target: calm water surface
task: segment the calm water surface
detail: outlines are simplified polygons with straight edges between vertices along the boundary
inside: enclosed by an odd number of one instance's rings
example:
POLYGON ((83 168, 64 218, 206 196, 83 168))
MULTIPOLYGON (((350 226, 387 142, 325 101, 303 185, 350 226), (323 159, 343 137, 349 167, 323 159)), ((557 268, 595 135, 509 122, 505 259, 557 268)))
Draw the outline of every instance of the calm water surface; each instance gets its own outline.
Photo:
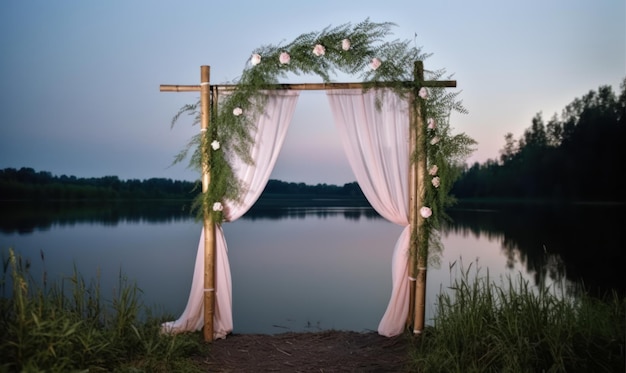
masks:
MULTIPOLYGON (((402 228, 386 221, 367 208, 305 208, 262 211, 248 214, 236 222, 224 224, 233 281, 234 333, 278 333, 288 331, 311 331, 332 329, 361 331, 376 330, 391 294, 391 254, 402 228)), ((10 247, 31 261, 31 272, 36 279, 45 271, 50 279, 71 275, 75 266, 86 280, 99 278, 105 298, 117 288, 120 275, 126 276, 141 288, 143 303, 157 311, 178 317, 187 301, 201 224, 179 209, 165 210, 154 214, 116 212, 93 216, 36 218, 32 216, 0 217, 0 248, 4 251, 10 247)), ((533 284, 542 283, 567 288, 578 279, 569 275, 577 270, 579 257, 571 254, 588 248, 576 249, 575 242, 586 245, 587 240, 579 237, 557 238, 580 232, 556 228, 564 221, 546 228, 535 209, 527 213, 518 209, 504 213, 500 210, 473 207, 450 212, 455 221, 443 230, 442 239, 445 249, 439 260, 440 266, 429 266, 427 282, 427 322, 432 318, 436 294, 444 290, 463 268, 479 269, 479 276, 488 273, 494 281, 520 276, 533 284)), ((606 270, 614 259, 623 259, 623 234, 608 223, 605 234, 613 234, 612 238, 596 241, 595 256, 600 256, 605 262, 603 287, 609 287, 620 280, 621 272, 606 270)))

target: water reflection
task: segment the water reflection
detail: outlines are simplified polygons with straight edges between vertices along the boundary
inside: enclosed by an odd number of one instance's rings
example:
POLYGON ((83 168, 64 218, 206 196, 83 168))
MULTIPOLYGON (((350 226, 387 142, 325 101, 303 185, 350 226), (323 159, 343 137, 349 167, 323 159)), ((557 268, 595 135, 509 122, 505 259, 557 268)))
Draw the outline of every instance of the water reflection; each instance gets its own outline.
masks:
MULTIPOLYGON (((391 282, 391 252, 402 228, 383 220, 373 209, 361 207, 301 207, 274 209, 253 209, 236 222, 224 224, 233 275, 233 299, 237 332, 272 332, 336 328, 352 330, 375 329, 389 298, 391 282)), ((201 224, 197 222, 186 204, 180 203, 122 204, 54 205, 31 207, 15 204, 0 206, 0 249, 14 248, 32 260, 34 272, 41 273, 42 267, 36 268, 40 250, 46 253, 46 271, 70 274, 74 261, 85 276, 108 273, 110 278, 102 281, 114 288, 120 268, 142 288, 146 305, 164 304, 164 311, 177 316, 185 306, 201 224)), ((439 268, 433 267, 428 270, 427 304, 434 304, 436 295, 452 281, 452 268, 457 269, 461 261, 475 263, 495 276, 522 275, 536 285, 563 283, 567 285, 582 282, 597 296, 613 288, 623 294, 626 282, 621 267, 624 262, 624 206, 565 206, 520 205, 492 206, 461 204, 448 212, 453 221, 442 226, 442 240, 445 247, 439 268)), ((427 320, 433 316, 429 306, 427 320)))
POLYGON ((242 218, 233 223, 223 224, 227 241, 233 281, 233 314, 236 331, 271 333, 293 330, 343 329, 359 331, 375 330, 384 312, 391 290, 391 255, 394 244, 402 228, 382 219, 362 220, 346 220, 338 210, 325 215, 309 214, 303 218, 301 213, 281 220, 242 218))
POLYGON ((119 224, 144 222, 151 223, 165 223, 190 219, 191 215, 190 208, 192 202, 184 201, 130 202, 114 201, 101 202, 95 201, 61 202, 52 202, 40 203, 1 201, 0 206, 0 232, 7 234, 11 233, 28 234, 40 230, 48 230, 55 226, 72 226, 76 224, 99 224, 107 226, 115 226, 119 224))
POLYGON ((570 282, 584 284, 585 288, 594 295, 600 296, 612 289, 624 295, 626 287, 626 280, 620 265, 626 262, 624 246, 625 205, 572 205, 550 204, 515 204, 491 206, 466 204, 461 204, 449 212, 454 222, 445 225, 443 230, 445 234, 482 237, 490 241, 500 242, 502 254, 507 258, 506 264, 509 269, 517 263, 523 264, 525 271, 533 276, 535 285, 546 284, 546 281, 557 282, 567 278, 570 282))
MULTIPOLYGON (((512 270, 519 262, 523 265, 524 271, 532 275, 535 285, 544 285, 548 282, 559 282, 566 278, 571 282, 582 282, 593 294, 600 295, 609 289, 615 289, 624 294, 626 281, 617 263, 626 263, 624 234, 626 210, 624 205, 597 205, 523 204, 491 205, 463 202, 448 211, 452 221, 443 223, 442 236, 456 235, 467 238, 474 237, 481 241, 497 242, 501 246, 499 254, 506 258, 506 268, 512 270)), ((159 203, 131 202, 114 202, 102 203, 92 202, 29 204, 14 202, 1 202, 0 207, 0 232, 4 234, 31 234, 36 231, 46 231, 59 227, 93 224, 114 227, 118 225, 135 223, 162 224, 194 220, 195 216, 190 210, 190 201, 157 202, 159 203)), ((341 217, 349 221, 367 221, 383 219, 370 207, 306 207, 260 208, 256 206, 241 218, 247 221, 319 218, 324 219, 341 217)))
POLYGON ((272 219, 270 220, 293 219, 304 219, 308 217, 327 218, 340 216, 348 220, 359 221, 361 218, 366 219, 380 219, 381 217, 377 212, 370 207, 283 207, 279 208, 254 208, 247 212, 242 218, 247 220, 272 219))

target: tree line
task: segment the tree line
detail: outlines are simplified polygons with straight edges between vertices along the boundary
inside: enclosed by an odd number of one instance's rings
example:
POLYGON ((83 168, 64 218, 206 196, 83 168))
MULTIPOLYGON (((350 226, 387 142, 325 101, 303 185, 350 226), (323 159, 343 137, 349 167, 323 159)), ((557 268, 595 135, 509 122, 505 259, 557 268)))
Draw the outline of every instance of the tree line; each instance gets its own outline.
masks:
POLYGON ((166 178, 153 178, 141 180, 137 179, 122 180, 115 176, 83 178, 65 175, 57 176, 47 171, 36 171, 31 168, 23 167, 19 169, 7 168, 0 170, 0 199, 7 200, 99 200, 122 199, 187 199, 195 197, 194 191, 199 189, 194 182, 174 180, 166 178))
MULTIPOLYGON (((521 137, 516 140, 511 132, 504 136, 505 144, 501 150, 499 158, 471 165, 459 165, 462 171, 451 192, 457 199, 516 199, 590 201, 624 201, 626 166, 626 77, 624 79, 618 96, 609 85, 591 91, 567 105, 560 116, 555 115, 546 122, 541 113, 537 113, 521 137)), ((0 200, 76 200, 129 199, 193 199, 201 190, 199 181, 183 181, 161 178, 120 180, 116 175, 97 178, 81 178, 66 175, 56 176, 46 171, 36 171, 31 168, 24 167, 20 169, 8 168, 0 171, 0 200)), ((357 182, 347 183, 342 186, 323 184, 312 185, 270 179, 261 197, 300 196, 314 198, 324 197, 365 199, 357 182)))
POLYGON ((626 184, 624 180, 626 173, 626 77, 621 84, 621 91, 618 97, 610 86, 602 86, 596 91, 591 90, 581 98, 577 98, 567 105, 560 116, 554 115, 547 123, 539 112, 532 120, 531 124, 518 140, 511 133, 505 134, 505 144, 498 159, 489 160, 483 164, 475 163, 470 167, 465 166, 460 177, 454 185, 452 192, 457 198, 511 198, 520 199, 582 201, 625 201, 626 184))
MULTIPOLYGON (((64 175, 57 176, 47 171, 37 171, 32 168, 24 167, 19 169, 7 168, 0 170, 0 200, 91 200, 148 199, 182 199, 186 200, 195 198, 201 189, 200 182, 183 181, 164 178, 136 179, 122 180, 115 176, 107 176, 96 178, 82 178, 64 175)), ((347 183, 342 186, 325 184, 309 185, 302 183, 288 182, 270 179, 263 194, 275 197, 296 195, 315 198, 324 197, 332 197, 337 198, 344 197, 364 199, 361 189, 356 182, 347 183)))
POLYGON ((282 195, 307 195, 316 197, 333 196, 339 196, 355 198, 365 198, 361 189, 357 182, 346 183, 342 186, 323 183, 319 183, 315 185, 309 185, 301 182, 299 183, 276 180, 270 179, 262 193, 266 195, 273 195, 277 196, 282 195))

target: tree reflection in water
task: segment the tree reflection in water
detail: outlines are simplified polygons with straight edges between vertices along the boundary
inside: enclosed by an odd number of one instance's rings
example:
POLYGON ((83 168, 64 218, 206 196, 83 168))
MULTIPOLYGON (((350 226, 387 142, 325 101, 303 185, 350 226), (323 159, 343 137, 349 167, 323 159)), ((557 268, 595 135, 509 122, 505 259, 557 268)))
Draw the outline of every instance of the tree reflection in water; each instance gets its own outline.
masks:
MULTIPOLYGON (((612 289, 623 295, 626 291, 626 282, 621 266, 626 263, 624 234, 626 205, 614 205, 516 204, 505 205, 460 203, 448 211, 451 221, 443 224, 441 232, 443 238, 452 234, 464 237, 472 237, 499 243, 508 268, 512 269, 518 263, 522 264, 527 272, 533 274, 535 285, 542 285, 547 282, 558 283, 565 279, 571 283, 582 284, 592 295, 599 296, 612 289)), ((122 223, 144 222, 156 224, 196 219, 194 213, 190 211, 190 203, 177 201, 166 203, 160 201, 135 203, 114 202, 100 203, 96 202, 33 204, 3 202, 0 209, 0 233, 13 234, 27 235, 37 230, 47 231, 57 226, 70 226, 81 223, 101 224, 107 226, 115 226, 122 223)), ((302 219, 313 216, 321 219, 340 216, 349 221, 383 219, 372 208, 364 206, 343 206, 339 203, 333 206, 266 208, 253 208, 241 218, 248 221, 263 220, 302 219)))

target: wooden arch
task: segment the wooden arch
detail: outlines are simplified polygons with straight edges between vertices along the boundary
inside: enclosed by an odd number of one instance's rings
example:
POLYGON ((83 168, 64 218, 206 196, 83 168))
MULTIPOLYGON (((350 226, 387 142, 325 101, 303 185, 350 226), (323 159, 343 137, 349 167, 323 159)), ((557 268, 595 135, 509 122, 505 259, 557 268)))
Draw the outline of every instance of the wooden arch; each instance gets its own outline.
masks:
MULTIPOLYGON (((416 151, 419 156, 416 162, 409 162, 409 221, 411 228, 411 237, 417 237, 424 228, 424 218, 420 215, 418 206, 423 205, 426 191, 425 182, 427 173, 426 145, 426 128, 420 106, 413 103, 409 111, 410 119, 410 154, 416 151)), ((407 319, 407 327, 413 327, 414 334, 421 334, 425 324, 425 304, 428 249, 427 244, 424 250, 418 251, 417 240, 411 238, 409 251, 411 256, 409 274, 411 280, 410 287, 409 313, 407 319)), ((203 332, 205 341, 212 342, 214 338, 215 290, 215 267, 216 251, 215 228, 210 207, 205 205, 203 209, 205 237, 204 246, 204 323, 203 332)), ((210 66, 202 64, 200 85, 160 85, 160 92, 200 92, 201 120, 201 131, 207 131, 210 126, 210 106, 217 107, 217 94, 219 90, 232 90, 237 86, 232 84, 210 85, 210 66)), ((303 90, 360 89, 365 88, 365 83, 299 83, 295 84, 274 84, 268 89, 303 90)), ((456 87, 456 80, 424 81, 423 61, 415 61, 413 82, 405 82, 408 87, 456 87)), ((203 166, 202 175, 202 192, 207 193, 211 177, 209 169, 203 166)), ((202 148, 210 146, 204 140, 201 144, 202 148)), ((385 83, 379 83, 373 87, 385 87, 385 83)), ((209 159, 203 159, 202 164, 207 166, 209 159)), ((205 158, 209 152, 202 151, 205 158)))

